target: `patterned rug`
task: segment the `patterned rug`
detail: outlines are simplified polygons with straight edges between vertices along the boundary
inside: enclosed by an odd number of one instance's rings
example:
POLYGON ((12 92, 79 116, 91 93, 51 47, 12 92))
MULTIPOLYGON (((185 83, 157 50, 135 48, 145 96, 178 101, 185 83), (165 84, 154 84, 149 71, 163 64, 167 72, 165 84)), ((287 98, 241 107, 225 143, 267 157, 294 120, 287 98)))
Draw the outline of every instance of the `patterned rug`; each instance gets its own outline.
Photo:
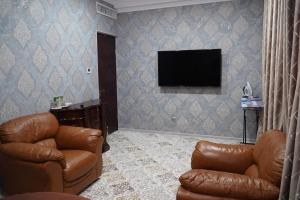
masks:
POLYGON ((95 200, 172 200, 176 200, 176 193, 179 186, 178 178, 181 174, 190 169, 190 161, 192 152, 197 141, 201 139, 217 142, 226 143, 237 143, 237 140, 219 139, 208 138, 197 136, 187 136, 168 134, 164 134, 145 132, 123 131, 119 131, 109 135, 108 139, 111 149, 107 152, 103 154, 103 173, 100 178, 84 191, 80 195, 95 200))

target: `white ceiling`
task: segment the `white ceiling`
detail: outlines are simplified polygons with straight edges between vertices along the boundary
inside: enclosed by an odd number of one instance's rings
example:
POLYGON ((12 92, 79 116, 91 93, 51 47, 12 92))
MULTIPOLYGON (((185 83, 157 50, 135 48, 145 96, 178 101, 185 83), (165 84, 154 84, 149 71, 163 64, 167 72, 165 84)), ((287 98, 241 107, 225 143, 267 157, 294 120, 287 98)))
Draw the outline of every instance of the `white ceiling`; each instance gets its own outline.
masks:
POLYGON ((181 6, 198 4, 211 3, 215 2, 232 1, 230 0, 104 0, 107 2, 111 4, 116 8, 119 13, 137 11, 155 9, 181 6))

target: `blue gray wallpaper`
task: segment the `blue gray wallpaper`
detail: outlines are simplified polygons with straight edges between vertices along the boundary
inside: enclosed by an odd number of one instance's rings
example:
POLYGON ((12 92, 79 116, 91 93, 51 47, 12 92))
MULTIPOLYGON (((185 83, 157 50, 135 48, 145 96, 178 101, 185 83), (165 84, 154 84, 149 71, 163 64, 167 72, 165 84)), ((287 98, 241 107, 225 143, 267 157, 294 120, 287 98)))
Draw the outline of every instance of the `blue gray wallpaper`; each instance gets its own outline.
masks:
MULTIPOLYGON (((263 0, 235 0, 235 1, 153 10, 119 14, 116 27, 117 31, 117 66, 118 88, 119 123, 121 128, 182 132, 231 137, 242 137, 242 111, 240 107, 240 98, 242 94, 242 87, 247 81, 251 82, 255 95, 261 95, 261 50, 263 15, 263 0), (162 50, 197 49, 210 49, 213 48, 221 48, 223 53, 222 74, 222 88, 168 88, 158 87, 157 72, 157 51, 162 50)), ((255 137, 254 116, 249 112, 249 129, 251 138, 255 137)))
POLYGON ((95 0, 0 0, 0 95, 0 123, 14 117, 31 113, 45 111, 49 110, 49 101, 53 96, 64 95, 67 101, 78 102, 98 97, 97 43, 96 36, 96 31, 105 32, 115 34, 114 20, 96 14, 95 0), (92 74, 86 74, 86 67, 92 68, 92 74))

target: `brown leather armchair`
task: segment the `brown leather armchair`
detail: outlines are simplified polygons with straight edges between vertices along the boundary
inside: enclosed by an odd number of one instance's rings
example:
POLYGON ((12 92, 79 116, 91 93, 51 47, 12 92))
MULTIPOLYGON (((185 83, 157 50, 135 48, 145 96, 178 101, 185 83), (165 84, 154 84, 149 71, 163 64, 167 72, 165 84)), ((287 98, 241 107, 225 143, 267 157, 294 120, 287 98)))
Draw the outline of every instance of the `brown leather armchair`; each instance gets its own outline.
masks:
POLYGON ((50 113, 41 113, 17 118, 4 123, 0 127, 0 140, 2 144, 0 146, 0 175, 3 180, 3 187, 5 194, 15 194, 19 193, 48 191, 55 192, 78 193, 95 180, 101 175, 102 167, 102 148, 103 138, 100 130, 66 126, 60 126, 54 115, 50 113))
POLYGON ((286 142, 286 134, 276 130, 272 130, 262 135, 256 145, 240 145, 220 144, 204 141, 199 141, 196 146, 192 156, 192 169, 184 174, 179 178, 181 185, 178 190, 177 195, 177 200, 274 200, 278 199, 286 142))

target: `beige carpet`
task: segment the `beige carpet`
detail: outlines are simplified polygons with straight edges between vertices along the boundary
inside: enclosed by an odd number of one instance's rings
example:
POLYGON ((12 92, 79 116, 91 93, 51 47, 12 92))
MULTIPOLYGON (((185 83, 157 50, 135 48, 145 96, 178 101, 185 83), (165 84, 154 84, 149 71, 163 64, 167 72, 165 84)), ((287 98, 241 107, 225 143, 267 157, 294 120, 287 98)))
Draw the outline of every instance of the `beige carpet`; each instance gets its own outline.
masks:
POLYGON ((147 132, 123 131, 119 131, 109 135, 108 139, 111 149, 107 152, 103 154, 103 175, 80 195, 95 200, 155 200, 175 200, 177 189, 179 185, 178 178, 182 173, 190 169, 190 161, 192 152, 197 141, 201 139, 218 142, 227 143, 237 143, 237 140, 207 138, 198 136, 187 135, 189 136, 167 134, 163 134, 147 132))

